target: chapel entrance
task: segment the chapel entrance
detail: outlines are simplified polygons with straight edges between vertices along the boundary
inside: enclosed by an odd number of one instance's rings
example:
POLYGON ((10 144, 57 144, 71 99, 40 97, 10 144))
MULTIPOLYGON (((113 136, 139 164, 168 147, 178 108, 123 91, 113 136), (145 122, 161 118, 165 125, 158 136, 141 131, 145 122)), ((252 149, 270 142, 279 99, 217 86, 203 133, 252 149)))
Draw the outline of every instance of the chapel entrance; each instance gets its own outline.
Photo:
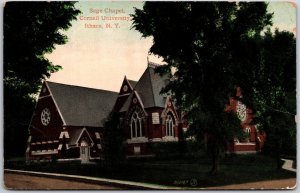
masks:
POLYGON ((81 139, 80 148, 80 153, 81 163, 89 163, 90 152, 90 148, 87 141, 84 138, 82 141, 81 139))

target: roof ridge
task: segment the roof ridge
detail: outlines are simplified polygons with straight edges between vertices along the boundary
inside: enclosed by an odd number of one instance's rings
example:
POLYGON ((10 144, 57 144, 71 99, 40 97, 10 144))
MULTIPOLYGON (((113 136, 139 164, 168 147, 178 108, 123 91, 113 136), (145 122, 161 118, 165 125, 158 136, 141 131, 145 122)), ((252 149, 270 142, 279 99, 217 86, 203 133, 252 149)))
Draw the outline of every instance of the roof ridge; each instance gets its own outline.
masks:
POLYGON ((135 94, 139 101, 143 109, 144 109, 144 105, 142 100, 139 94, 136 90, 133 90, 134 95, 135 94))
POLYGON ((103 90, 71 85, 50 82, 46 82, 46 86, 47 84, 53 100, 56 106, 60 113, 65 125, 75 125, 79 126, 92 127, 103 127, 102 121, 106 119, 116 101, 118 94, 117 92, 103 90))
MULTIPOLYGON (((50 94, 50 96, 52 99, 54 103, 54 105, 56 108, 61 119, 63 123, 63 125, 66 125, 66 123, 63 113, 62 113, 60 108, 54 95, 53 92, 52 87, 51 89, 48 83, 52 83, 54 82, 46 81, 44 83, 47 89, 50 94)), ((38 104, 38 101, 37 102, 38 104)))
POLYGON ((156 105, 155 97, 154 96, 154 92, 152 79, 151 74, 149 67, 149 65, 147 69, 149 72, 150 82, 151 88, 151 92, 154 103, 156 105))
MULTIPOLYGON (((124 82, 128 84, 131 89, 133 89, 132 85, 130 84, 129 79, 128 80, 125 74, 125 76, 121 86, 123 86, 124 82)), ((119 94, 119 96, 121 92, 120 90, 119 94)), ((121 88, 122 90, 122 87, 121 88)))
POLYGON ((102 91, 110 92, 115 93, 119 93, 119 92, 108 90, 95 88, 82 86, 77 85, 73 85, 62 83, 49 81, 45 81, 48 83, 52 83, 66 86, 75 87, 80 88, 93 90, 102 91))

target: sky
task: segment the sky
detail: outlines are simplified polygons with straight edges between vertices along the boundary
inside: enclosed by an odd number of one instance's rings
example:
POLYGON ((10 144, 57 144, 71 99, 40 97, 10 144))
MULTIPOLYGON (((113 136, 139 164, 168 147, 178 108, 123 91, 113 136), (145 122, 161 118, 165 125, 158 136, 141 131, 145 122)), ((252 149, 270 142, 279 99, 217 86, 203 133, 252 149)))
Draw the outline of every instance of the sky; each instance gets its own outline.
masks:
MULTIPOLYGON (((142 38, 139 32, 131 28, 132 24, 128 18, 134 11, 134 7, 138 8, 142 8, 144 2, 138 1, 116 2, 102 2, 87 1, 83 2, 78 2, 75 6, 83 12, 79 15, 76 20, 72 21, 72 27, 62 33, 68 36, 68 42, 64 45, 57 45, 52 53, 45 56, 55 65, 60 65, 64 69, 51 75, 49 81, 57 82, 67 84, 115 91, 119 91, 120 87, 125 75, 129 79, 134 80, 138 80, 147 66, 147 56, 151 62, 162 63, 162 59, 152 55, 148 55, 148 51, 152 44, 152 38, 142 38), (125 20, 106 20, 111 19, 111 17, 125 20), (94 28, 90 28, 92 24, 94 28)), ((277 27, 281 30, 287 30, 296 33, 296 7, 295 3, 285 2, 270 2, 268 8, 268 12, 274 12, 273 21, 273 30, 277 27)))

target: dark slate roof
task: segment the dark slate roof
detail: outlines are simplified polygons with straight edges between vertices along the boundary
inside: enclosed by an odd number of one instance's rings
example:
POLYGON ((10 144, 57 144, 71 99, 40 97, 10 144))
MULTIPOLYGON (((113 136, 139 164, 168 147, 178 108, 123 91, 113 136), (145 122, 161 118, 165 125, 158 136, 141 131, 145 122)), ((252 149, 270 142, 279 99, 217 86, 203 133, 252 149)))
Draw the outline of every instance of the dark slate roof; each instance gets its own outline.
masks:
POLYGON ((113 107, 117 99, 118 93, 110 91, 89 88, 50 82, 47 81, 47 84, 60 111, 62 115, 66 125, 77 126, 103 127, 103 121, 107 118, 113 107))
POLYGON ((93 140, 92 134, 93 135, 95 135, 93 130, 88 128, 73 128, 68 130, 70 138, 68 142, 69 145, 75 145, 77 141, 78 140, 79 140, 80 135, 83 131, 85 129, 88 133, 92 139, 93 140))
MULTIPOLYGON (((135 86, 134 89, 138 94, 143 102, 144 108, 157 107, 164 107, 166 99, 167 94, 160 94, 161 89, 166 85, 167 80, 169 80, 168 76, 167 75, 161 76, 157 73, 155 73, 155 66, 153 65, 148 65, 147 69, 145 71, 135 86)), ((129 107, 133 93, 131 93, 131 95, 124 104, 120 111, 121 112, 127 111, 129 107)))
POLYGON ((84 128, 73 128, 69 130, 68 129, 69 135, 70 136, 71 136, 68 142, 69 145, 73 145, 76 144, 77 141, 80 135, 84 128))
POLYGON ((133 88, 134 88, 137 82, 138 81, 130 80, 128 78, 128 81, 132 87, 133 88))
POLYGON ((133 96, 133 92, 132 92, 127 99, 119 111, 120 112, 122 112, 127 111, 130 105, 130 103, 132 100, 133 96))

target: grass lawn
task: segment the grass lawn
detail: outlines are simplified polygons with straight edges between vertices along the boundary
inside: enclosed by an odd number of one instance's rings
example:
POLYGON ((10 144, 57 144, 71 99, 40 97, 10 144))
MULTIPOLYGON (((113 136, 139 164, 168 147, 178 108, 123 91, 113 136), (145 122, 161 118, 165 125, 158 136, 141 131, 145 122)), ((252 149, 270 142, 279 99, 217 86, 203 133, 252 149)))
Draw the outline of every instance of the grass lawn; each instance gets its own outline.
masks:
POLYGON ((202 188, 214 186, 219 186, 268 180, 274 180, 292 178, 296 178, 296 173, 283 170, 276 171, 276 161, 269 157, 260 155, 237 155, 235 156, 228 156, 223 158, 220 165, 220 170, 218 174, 212 176, 207 173, 210 169, 209 161, 206 157, 192 158, 153 160, 130 160, 117 168, 104 168, 99 165, 89 165, 53 163, 44 163, 32 165, 18 164, 9 164, 5 168, 50 172, 72 174, 108 178, 132 181, 151 183, 173 186, 192 187, 197 187, 202 188))

